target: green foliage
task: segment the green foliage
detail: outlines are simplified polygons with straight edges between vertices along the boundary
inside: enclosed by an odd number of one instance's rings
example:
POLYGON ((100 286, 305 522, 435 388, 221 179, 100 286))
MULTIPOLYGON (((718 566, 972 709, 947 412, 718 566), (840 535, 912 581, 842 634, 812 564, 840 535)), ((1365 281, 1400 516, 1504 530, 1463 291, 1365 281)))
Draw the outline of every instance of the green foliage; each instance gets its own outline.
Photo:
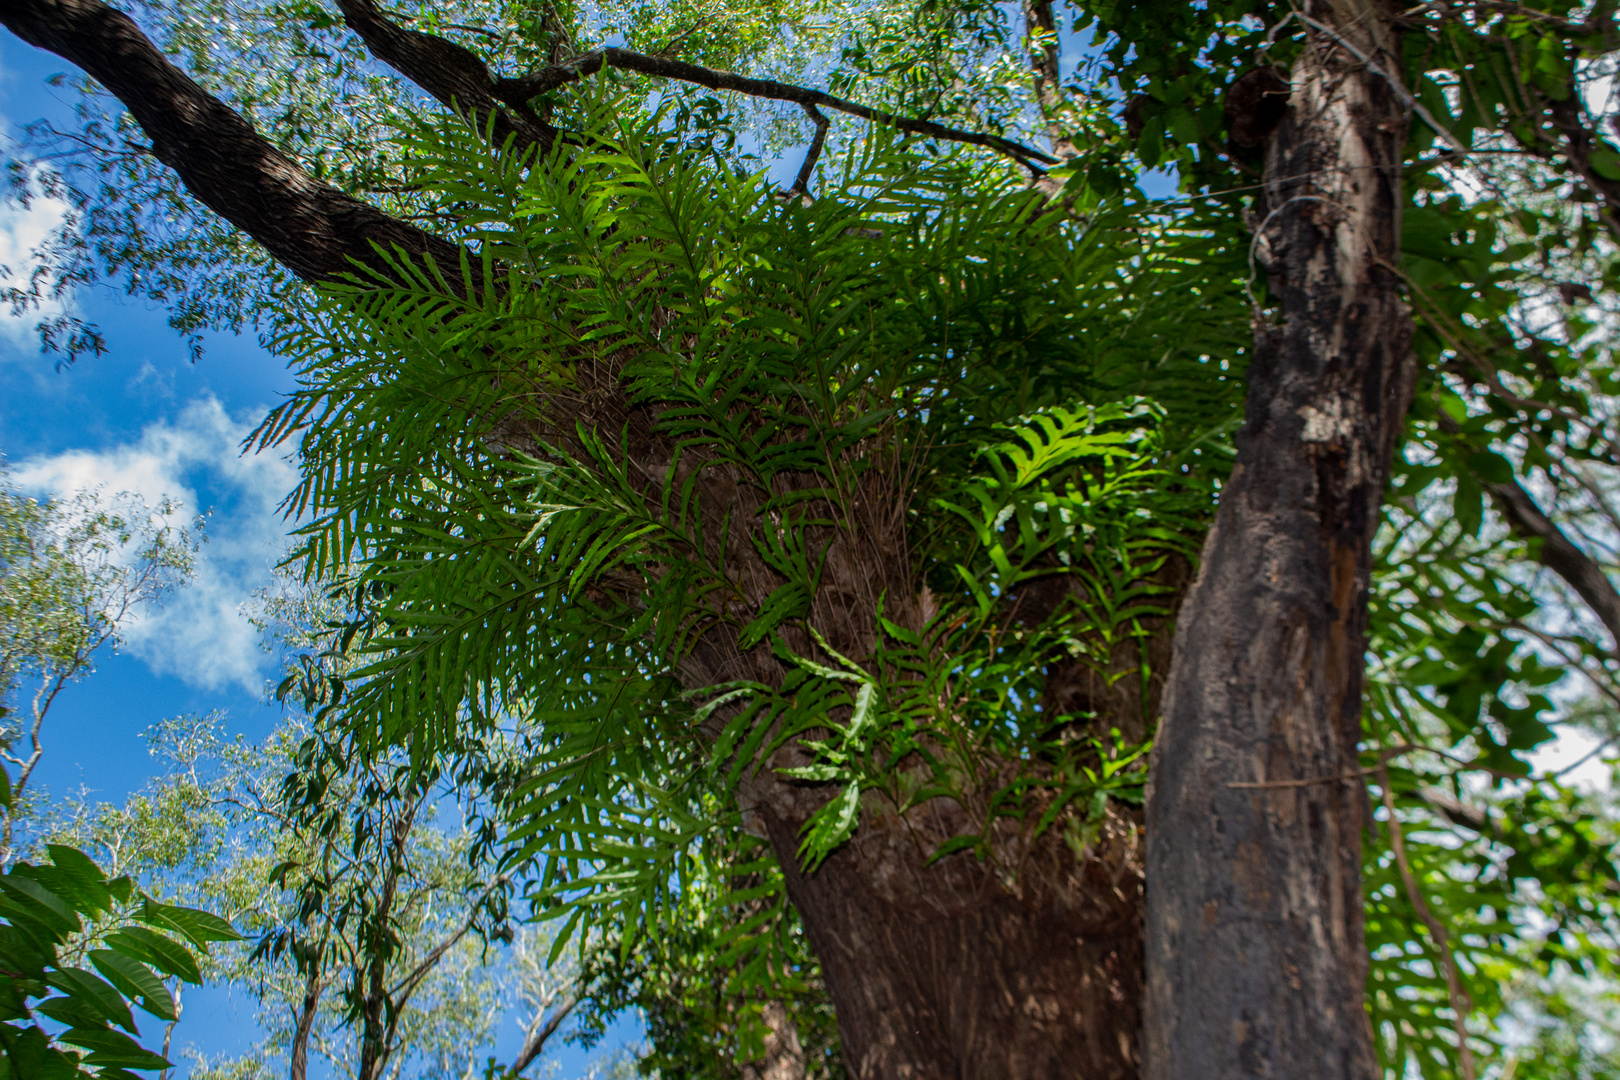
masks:
MULTIPOLYGON (((1109 800, 1138 800, 1146 731, 1100 730, 1045 708, 1042 669, 1072 661, 1105 685, 1149 685, 1142 646, 1163 614, 1166 577, 1198 542, 1230 451, 1249 314, 1234 286, 1248 277, 1266 314, 1263 281, 1244 258, 1261 152, 1230 143, 1224 95, 1245 70, 1292 61, 1306 38, 1293 9, 1264 3, 1079 3, 1061 27, 1094 42, 1052 101, 1032 88, 1024 33, 1001 4, 642 6, 585 13, 491 5, 415 10, 419 21, 517 71, 615 32, 648 51, 678 39, 682 57, 745 70, 798 63, 820 47, 833 90, 990 131, 1044 129, 1068 161, 1053 172, 1078 216, 1066 218, 999 173, 948 155, 923 163, 880 133, 824 173, 814 204, 780 203, 760 177, 736 171, 738 108, 713 96, 674 102, 671 119, 636 120, 648 83, 629 79, 593 110, 568 92, 535 103, 585 136, 550 162, 514 162, 454 125, 421 129, 401 147, 376 143, 405 104, 325 10, 278 4, 258 26, 157 12, 192 59, 318 174, 443 223, 478 254, 396 290, 358 282, 282 343, 305 361, 306 387, 266 434, 300 433, 309 471, 298 505, 319 515, 306 552, 317 569, 359 563, 352 621, 333 636, 361 670, 306 669, 305 688, 342 701, 360 757, 394 746, 427 771, 469 731, 514 716, 537 747, 522 776, 500 773, 504 808, 543 879, 535 900, 573 931, 596 925, 622 965, 659 985, 684 947, 737 976, 711 1004, 721 1046, 756 991, 803 964, 773 858, 731 808, 754 767, 797 738, 791 776, 827 797, 800 841, 807 865, 826 857, 871 815, 949 793, 984 825, 939 847, 993 858, 992 824, 1061 829, 1078 851, 1109 800), (836 540, 874 525, 874 506, 893 506, 908 570, 830 616, 848 573, 836 540), (1173 170, 1193 212, 1122 210, 1144 169, 1173 170), (715 636, 771 663, 721 677, 697 655, 715 636), (1012 781, 983 767, 997 758, 1029 762, 1012 781)), ((1372 1009, 1388 1075, 1457 1073, 1456 1007, 1485 1056, 1518 1025, 1553 1032, 1513 1059, 1517 1077, 1598 1070, 1599 1042, 1556 1035, 1564 974, 1608 986, 1615 932, 1612 812, 1556 779, 1520 780, 1563 721, 1557 684, 1573 677, 1618 701, 1611 642, 1493 513, 1492 488, 1519 482, 1604 566, 1615 528, 1613 182, 1620 157, 1594 90, 1614 69, 1613 7, 1557 3, 1530 12, 1492 4, 1430 5, 1405 12, 1403 78, 1422 106, 1409 136, 1401 275, 1418 319, 1418 388, 1379 543, 1371 628, 1366 764, 1386 762, 1418 896, 1406 887, 1383 824, 1366 846, 1372 1009), (1471 1001, 1454 1001, 1422 907, 1439 915, 1471 1001)), ((110 216, 86 234, 135 238, 104 253, 141 273, 187 252, 110 216)), ((179 221, 184 200, 146 198, 168 180, 148 171, 118 191, 179 221)), ((794 124, 757 113, 756 147, 791 142, 794 124)))
POLYGON ((194 562, 196 538, 187 531, 201 522, 176 523, 180 508, 167 500, 150 507, 128 494, 109 498, 90 492, 54 502, 36 500, 15 490, 6 467, 0 462, 0 702, 8 703, 20 679, 68 674, 69 679, 86 671, 96 650, 115 636, 119 623, 143 603, 156 599, 188 577, 194 562))
MULTIPOLYGON (((420 128, 409 142, 423 184, 454 196, 478 261, 417 274, 407 289, 366 281, 338 290, 282 347, 305 358, 303 390, 265 425, 266 440, 297 432, 307 473, 293 505, 316 516, 303 550, 312 569, 359 566, 343 709, 358 740, 407 746, 420 763, 467 731, 514 714, 536 733, 531 771, 508 808, 522 852, 542 873, 535 900, 567 926, 620 925, 629 950, 641 925, 654 934, 703 865, 705 837, 736 834, 735 787, 788 739, 808 737, 804 780, 841 793, 806 827, 804 857, 812 865, 847 838, 871 800, 899 809, 949 793, 990 825, 1009 816, 1040 830, 1075 806, 1140 797, 1140 747, 1076 737, 1077 718, 1042 711, 1041 670, 1055 652, 1105 670, 1120 641, 1140 639, 1164 613, 1156 572, 1197 545, 1229 458, 1246 332, 1222 305, 1236 305, 1242 250, 1196 217, 1158 220, 1115 206, 1076 221, 1008 179, 951 159, 921 159, 879 132, 824 175, 814 202, 781 201, 761 176, 730 171, 700 132, 633 116, 610 100, 580 103, 594 140, 525 164, 455 124, 420 128), (853 606, 828 600, 876 562, 850 563, 839 547, 871 534, 891 535, 908 568, 853 606), (717 634, 782 676, 700 679, 682 673, 717 634), (1019 600, 1070 576, 1083 583, 1070 599, 1019 600), (1036 758, 1009 786, 995 759, 1036 758), (864 655, 840 655, 831 640, 867 642, 864 655)), ((763 847, 730 869, 752 883, 729 902, 774 901, 730 930, 727 948, 756 947, 759 974, 785 969, 776 945, 780 873, 763 847)))
POLYGON ((93 491, 54 501, 40 501, 14 491, 5 464, 0 461, 0 758, 17 769, 16 777, 0 783, 3 830, 0 834, 0 865, 16 856, 15 826, 30 816, 30 780, 43 755, 42 730, 56 698, 67 685, 92 671, 97 653, 116 645, 120 630, 144 605, 150 605, 190 577, 202 519, 184 525, 174 521, 180 509, 166 499, 151 507, 128 494, 109 498, 93 491), (34 686, 26 709, 16 709, 17 691, 25 679, 34 686))
POLYGON ((615 1016, 634 1008, 643 1019, 647 1047, 640 1060, 642 1074, 673 1080, 720 1080, 745 1076, 748 1063, 763 1061, 770 1020, 793 1030, 810 1080, 837 1080, 845 1075, 836 1019, 815 958, 791 907, 778 915, 773 909, 780 901, 756 867, 751 874, 746 863, 758 843, 744 833, 739 846, 743 865, 728 860, 721 844, 709 845, 710 862, 689 880, 657 936, 639 935, 626 952, 617 936, 632 927, 611 928, 587 950, 581 983, 589 989, 579 1009, 579 1036, 588 1046, 600 1040, 615 1016), (774 973, 769 1002, 759 993, 760 978, 740 955, 728 924, 756 919, 760 914, 777 924, 784 968, 774 973))
MULTIPOLYGON (((482 1063, 503 1014, 528 1022, 529 1004, 519 999, 514 951, 501 945, 506 928, 488 915, 505 897, 480 897, 491 874, 476 825, 454 813, 455 779, 389 788, 411 774, 401 761, 310 775, 333 760, 304 753, 311 732, 307 718, 292 721, 259 745, 228 737, 226 719, 219 714, 166 720, 149 733, 157 775, 121 803, 62 807, 39 823, 45 838, 92 852, 108 871, 129 876, 148 896, 226 914, 249 940, 195 958, 206 984, 230 987, 255 1003, 260 1043, 246 1057, 191 1062, 190 1068, 284 1073, 312 975, 318 988, 307 1047, 311 1068, 353 1069, 360 1060, 365 1023, 351 1015, 371 1005, 353 989, 374 971, 384 976, 395 1028, 388 1070, 402 1077, 456 1075, 482 1063), (312 801, 289 800, 288 779, 327 783, 312 801)), ((554 973, 554 985, 571 989, 572 978, 554 973)))
POLYGON ((89 858, 74 848, 50 844, 48 860, 40 864, 15 863, 0 878, 0 1027, 0 1076, 19 1079, 80 1076, 134 1077, 130 1070, 169 1069, 172 1063, 138 1043, 139 1030, 129 1004, 133 1003, 163 1022, 176 1020, 175 1001, 164 981, 167 976, 200 983, 195 951, 205 953, 211 943, 240 939, 230 924, 207 912, 162 904, 137 891, 128 876, 108 880, 89 858))

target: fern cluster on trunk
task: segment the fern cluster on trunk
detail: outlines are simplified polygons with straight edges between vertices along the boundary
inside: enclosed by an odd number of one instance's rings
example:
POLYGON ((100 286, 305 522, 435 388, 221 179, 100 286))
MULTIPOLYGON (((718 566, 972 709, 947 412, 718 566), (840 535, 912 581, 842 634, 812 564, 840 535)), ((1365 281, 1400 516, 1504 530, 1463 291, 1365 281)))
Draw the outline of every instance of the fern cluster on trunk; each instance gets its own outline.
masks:
MULTIPOLYGON (((1017 182, 948 157, 927 160, 881 132, 831 168, 815 199, 782 198, 763 175, 739 175, 663 114, 632 124, 598 100, 589 142, 540 155, 497 151, 468 126, 421 127, 408 143, 426 182, 458 204, 467 260, 337 287, 282 347, 305 359, 303 389, 267 423, 266 439, 297 432, 306 479, 296 495, 312 569, 360 566, 353 648, 366 657, 344 700, 351 725, 429 755, 460 726, 512 714, 540 730, 551 747, 510 812, 517 855, 542 867, 536 901, 574 926, 612 925, 654 932, 717 835, 743 838, 750 919, 731 929, 729 947, 762 988, 780 976, 785 888, 823 958, 853 932, 817 924, 815 887, 883 871, 845 849, 856 835, 903 847, 911 882, 888 890, 902 907, 924 897, 930 877, 983 876, 1000 895, 1069 912, 1099 953, 1099 984, 1137 996, 1141 804, 1149 726, 1167 658, 1168 624, 1230 461, 1244 351, 1236 309, 1243 252, 1206 224, 1115 206, 1078 216, 1017 182)), ((1082 1038, 1098 1061, 1135 1057, 1112 1032, 1082 1038)), ((829 972, 842 1017, 854 991, 829 972)))

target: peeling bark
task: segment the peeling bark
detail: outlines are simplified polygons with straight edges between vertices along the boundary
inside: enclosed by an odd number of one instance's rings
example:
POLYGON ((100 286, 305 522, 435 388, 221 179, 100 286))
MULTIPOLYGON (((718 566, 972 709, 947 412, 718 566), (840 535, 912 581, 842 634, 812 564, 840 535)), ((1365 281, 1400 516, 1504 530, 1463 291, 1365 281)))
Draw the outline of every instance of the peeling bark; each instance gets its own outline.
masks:
POLYGON ((1270 140, 1257 253, 1267 267, 1281 325, 1257 324, 1245 426, 1198 576, 1180 618, 1148 801, 1146 1075, 1154 1080, 1261 1076, 1369 1080, 1377 1074, 1363 992, 1367 966, 1359 874, 1361 832, 1367 821, 1366 794, 1359 780, 1240 790, 1229 785, 1340 776, 1356 768, 1371 545, 1390 457, 1411 396, 1410 320, 1392 270, 1398 252, 1401 154, 1408 125, 1400 97, 1383 73, 1400 71, 1390 8, 1363 0, 1317 0, 1304 8, 1311 39, 1293 71, 1291 109, 1270 140))

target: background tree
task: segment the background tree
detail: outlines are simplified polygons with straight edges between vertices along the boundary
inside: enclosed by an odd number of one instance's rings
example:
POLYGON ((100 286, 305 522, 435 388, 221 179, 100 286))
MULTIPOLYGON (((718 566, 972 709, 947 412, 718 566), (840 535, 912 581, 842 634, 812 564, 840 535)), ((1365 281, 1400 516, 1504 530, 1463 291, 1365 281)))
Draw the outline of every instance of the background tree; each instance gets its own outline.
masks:
MULTIPOLYGON (((537 967, 533 953, 550 945, 530 930, 522 948, 504 949, 506 929, 498 892, 506 879, 488 867, 476 829, 445 814, 461 791, 452 777, 414 784, 398 761, 372 758, 359 770, 333 766, 343 747, 317 720, 297 711, 285 726, 260 746, 228 738, 224 716, 175 718, 149 732, 161 774, 122 804, 56 806, 42 827, 49 837, 96 853, 103 864, 135 879, 151 894, 225 910, 254 940, 223 952, 203 970, 208 980, 256 996, 265 1041, 243 1060, 199 1060, 197 1068, 266 1076, 277 1063, 296 1075, 308 1075, 310 1056, 345 1075, 463 1075, 483 1070, 500 1020, 515 1009, 534 1033, 513 1076, 545 1050, 578 993, 568 964, 550 971, 537 967)), ((323 641, 322 619, 334 610, 318 592, 285 580, 263 599, 256 617, 278 652, 323 641)), ((331 660, 309 656, 287 687, 292 701, 331 690, 331 660)))
POLYGON ((116 645, 119 633, 140 610, 186 580, 192 571, 199 519, 187 526, 174 523, 179 508, 166 501, 152 508, 127 494, 110 499, 84 493, 70 500, 41 502, 12 489, 9 474, 0 469, 0 757, 16 769, 0 835, 0 865, 15 858, 19 847, 14 837, 18 821, 30 814, 30 782, 45 752, 44 723, 60 692, 90 672, 97 652, 116 645))

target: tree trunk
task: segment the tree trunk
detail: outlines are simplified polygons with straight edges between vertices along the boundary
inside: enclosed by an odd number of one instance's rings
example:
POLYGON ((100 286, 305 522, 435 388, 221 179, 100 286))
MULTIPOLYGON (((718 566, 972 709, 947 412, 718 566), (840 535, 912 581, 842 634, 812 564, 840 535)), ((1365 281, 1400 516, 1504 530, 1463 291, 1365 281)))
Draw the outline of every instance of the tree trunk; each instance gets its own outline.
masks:
POLYGON ((1369 1080, 1377 1074, 1363 992, 1367 962, 1359 881, 1360 843, 1368 812, 1364 781, 1356 774, 1370 549, 1390 457, 1411 396, 1410 321, 1397 289, 1401 159, 1408 124, 1401 97, 1390 81, 1402 70, 1389 9, 1359 0, 1316 1, 1302 10, 1310 41, 1293 71, 1291 107, 1269 145, 1257 254, 1268 270, 1282 325, 1257 324, 1245 428, 1197 579, 1181 613, 1162 723, 1153 759, 1147 817, 1147 995, 1143 1051, 1151 1080, 1271 1077, 1369 1080))
POLYGON ((930 866, 918 830, 939 838, 970 824, 950 804, 912 813, 908 822, 866 811, 857 835, 809 875, 797 868, 798 826, 767 812, 764 816, 787 878, 789 895, 805 924, 838 1016, 845 1065, 858 1080, 957 1078, 961 1080, 1125 1079, 1136 1076, 1141 989, 1141 889, 1140 830, 1128 814, 1113 811, 1085 861, 1079 863, 1054 830, 1026 852, 1012 880, 968 854, 956 854, 930 866))
POLYGON ((318 1012, 320 999, 325 987, 321 967, 324 950, 324 941, 319 956, 307 977, 300 1007, 296 1015, 295 1027, 290 1047, 290 1080, 306 1080, 308 1069, 308 1046, 318 1012))
MULTIPOLYGON (((1134 1080, 1139 1072, 1142 976, 1142 833, 1139 814, 1117 802, 1073 847, 1061 821, 1039 837, 1031 835, 1039 807, 1020 820, 998 819, 985 859, 967 851, 929 862, 946 840, 983 831, 991 795, 1032 770, 1030 761, 978 761, 973 776, 956 778, 959 797, 933 799, 900 815, 882 795, 866 793, 856 834, 810 873, 801 869, 803 824, 829 799, 830 787, 787 780, 776 770, 809 762, 792 743, 744 780, 738 795, 745 814, 770 841, 785 875, 787 891, 814 949, 838 1018, 844 1063, 856 1080, 1134 1080)), ((878 631, 872 598, 883 596, 890 619, 917 630, 923 621, 907 558, 905 494, 879 465, 864 473, 861 505, 887 509, 813 541, 826 544, 823 575, 808 618, 844 656, 872 656, 878 631)), ((1048 667, 1046 694, 1052 713, 1092 713, 1099 733, 1117 727, 1128 739, 1142 737, 1159 700, 1159 683, 1100 678, 1066 656, 1048 667)), ((689 686, 712 686, 729 677, 768 683, 781 679, 781 664, 768 646, 738 651, 733 633, 718 625, 701 638, 680 669, 689 686)), ((765 520, 763 496, 713 469, 698 483, 715 504, 704 517, 715 523, 765 520)), ((1167 617, 1148 629, 1146 664, 1134 645, 1120 646, 1113 658, 1113 675, 1167 669, 1172 633, 1167 617)), ((728 570, 756 607, 777 583, 751 546, 733 543, 728 570)), ((1019 602, 1037 623, 1072 585, 1053 577, 1019 602)), ((799 630, 783 628, 783 639, 799 655, 819 655, 818 646, 799 630)), ((1186 563, 1170 559, 1159 579, 1179 593, 1187 578, 1186 563)), ((693 454, 678 467, 696 468, 693 454)))

